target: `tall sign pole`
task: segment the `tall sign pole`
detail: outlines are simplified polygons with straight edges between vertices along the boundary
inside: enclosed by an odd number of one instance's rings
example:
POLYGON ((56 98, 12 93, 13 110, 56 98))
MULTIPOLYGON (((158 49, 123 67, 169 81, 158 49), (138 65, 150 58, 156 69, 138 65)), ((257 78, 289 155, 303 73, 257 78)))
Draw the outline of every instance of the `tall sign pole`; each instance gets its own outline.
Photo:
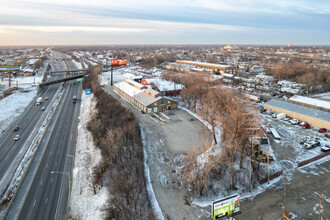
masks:
POLYGON ((111 87, 113 84, 113 66, 116 65, 116 66, 121 65, 126 65, 128 64, 128 60, 126 59, 111 59, 111 87))
POLYGON ((111 86, 113 86, 113 67, 111 63, 111 86))

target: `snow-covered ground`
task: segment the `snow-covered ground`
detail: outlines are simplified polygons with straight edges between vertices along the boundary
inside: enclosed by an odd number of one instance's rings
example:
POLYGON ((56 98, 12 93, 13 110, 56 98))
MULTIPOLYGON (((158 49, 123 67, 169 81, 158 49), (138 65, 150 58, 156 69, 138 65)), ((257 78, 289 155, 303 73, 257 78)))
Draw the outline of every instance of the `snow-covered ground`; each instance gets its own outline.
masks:
POLYGON ((0 131, 5 131, 8 127, 24 110, 33 99, 36 95, 37 91, 37 87, 33 87, 23 91, 19 91, 14 93, 13 94, 8 96, 1 100, 0 101, 0 131))
MULTIPOLYGON (((42 76, 30 76, 28 77, 12 77, 11 80, 11 87, 15 87, 17 86, 24 89, 29 88, 33 86, 35 86, 41 83, 42 80, 42 76)), ((10 88, 8 87, 9 83, 9 79, 7 78, 2 79, 4 80, 0 80, 0 85, 5 86, 1 88, 2 90, 10 88)))
POLYGON ((96 103, 92 95, 87 95, 83 94, 81 101, 78 129, 78 134, 76 146, 73 174, 72 187, 69 204, 71 208, 69 219, 104 219, 103 208, 106 204, 109 194, 108 189, 104 186, 96 190, 96 194, 94 194, 92 180, 92 172, 94 167, 98 165, 101 159, 101 153, 99 149, 95 148, 91 134, 87 129, 87 124, 93 114, 96 103))

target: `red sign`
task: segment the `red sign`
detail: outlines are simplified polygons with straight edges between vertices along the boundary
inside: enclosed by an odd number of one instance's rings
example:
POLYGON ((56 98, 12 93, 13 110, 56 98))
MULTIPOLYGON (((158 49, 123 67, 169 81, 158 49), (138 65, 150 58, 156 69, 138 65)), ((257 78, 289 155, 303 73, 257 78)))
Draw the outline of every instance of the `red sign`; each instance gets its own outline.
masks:
POLYGON ((128 59, 112 59, 111 61, 111 65, 127 65, 128 63, 128 59))

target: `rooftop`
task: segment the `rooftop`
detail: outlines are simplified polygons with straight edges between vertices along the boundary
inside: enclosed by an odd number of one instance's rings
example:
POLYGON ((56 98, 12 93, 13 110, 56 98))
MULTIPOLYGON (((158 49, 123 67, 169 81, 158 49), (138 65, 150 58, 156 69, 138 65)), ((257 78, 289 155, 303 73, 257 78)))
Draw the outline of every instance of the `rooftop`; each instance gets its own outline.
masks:
POLYGON ((290 111, 298 113, 304 115, 316 118, 330 122, 330 114, 327 112, 320 110, 304 106, 292 103, 274 99, 273 99, 269 101, 265 103, 265 104, 280 108, 290 111))
POLYGON ((311 105, 318 107, 319 107, 330 110, 330 102, 328 101, 318 99, 314 98, 307 97, 296 95, 292 96, 294 97, 289 98, 290 101, 293 101, 306 104, 311 105))

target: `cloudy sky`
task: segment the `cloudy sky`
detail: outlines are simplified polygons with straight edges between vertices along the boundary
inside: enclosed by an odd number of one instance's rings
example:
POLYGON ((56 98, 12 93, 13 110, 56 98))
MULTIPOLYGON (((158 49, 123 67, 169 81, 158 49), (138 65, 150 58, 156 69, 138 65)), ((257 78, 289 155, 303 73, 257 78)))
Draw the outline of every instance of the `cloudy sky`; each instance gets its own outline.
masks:
POLYGON ((7 45, 92 44, 289 44, 330 45, 330 0, 324 0, 125 0, 1 0, 0 15, 0 45, 7 45))

